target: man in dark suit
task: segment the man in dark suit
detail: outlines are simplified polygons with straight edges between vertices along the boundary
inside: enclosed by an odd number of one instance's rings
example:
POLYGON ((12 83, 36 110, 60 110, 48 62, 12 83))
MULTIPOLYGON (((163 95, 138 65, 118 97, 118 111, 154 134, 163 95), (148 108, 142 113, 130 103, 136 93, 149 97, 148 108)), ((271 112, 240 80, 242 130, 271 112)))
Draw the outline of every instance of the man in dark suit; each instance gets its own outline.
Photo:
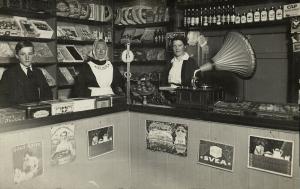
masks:
POLYGON ((4 72, 2 78, 0 82, 0 106, 7 106, 31 102, 36 102, 36 101, 52 99, 52 93, 50 88, 41 70, 37 68, 32 68, 32 62, 34 55, 34 47, 32 43, 27 41, 17 43, 15 49, 16 57, 20 63, 12 66, 4 72))

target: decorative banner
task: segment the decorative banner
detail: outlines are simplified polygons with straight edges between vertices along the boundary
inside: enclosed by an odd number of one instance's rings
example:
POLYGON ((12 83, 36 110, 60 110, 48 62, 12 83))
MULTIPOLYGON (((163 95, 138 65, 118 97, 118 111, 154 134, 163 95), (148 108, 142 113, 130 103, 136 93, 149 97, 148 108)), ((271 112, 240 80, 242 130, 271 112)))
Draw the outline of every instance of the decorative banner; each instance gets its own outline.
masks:
POLYGON ((26 144, 14 147, 13 152, 13 162, 14 174, 13 178, 15 183, 17 184, 27 180, 29 180, 43 173, 43 168, 42 149, 42 145, 41 141, 36 143, 26 144))
POLYGON ((111 125, 112 126, 108 126, 90 130, 87 132, 88 136, 88 157, 90 158, 94 158, 101 155, 108 153, 113 151, 114 145, 114 139, 113 134, 114 134, 113 130, 113 126, 111 125))
POLYGON ((75 142, 74 125, 72 124, 62 124, 62 125, 54 127, 51 128, 51 164, 54 165, 60 165, 65 164, 71 162, 76 159, 75 146, 75 142))
POLYGON ((150 120, 146 120, 146 135, 147 149, 153 150, 156 151, 161 151, 165 152, 182 156, 187 156, 187 149, 188 133, 188 129, 187 125, 175 123, 156 121, 150 120))
POLYGON ((248 143, 248 167, 255 169, 285 176, 292 177, 293 158, 293 154, 294 142, 292 141, 277 139, 263 137, 255 136, 250 135, 248 143))
POLYGON ((202 164, 218 168, 229 171, 233 171, 234 155, 234 147, 230 145, 203 140, 200 140, 198 162, 202 164))

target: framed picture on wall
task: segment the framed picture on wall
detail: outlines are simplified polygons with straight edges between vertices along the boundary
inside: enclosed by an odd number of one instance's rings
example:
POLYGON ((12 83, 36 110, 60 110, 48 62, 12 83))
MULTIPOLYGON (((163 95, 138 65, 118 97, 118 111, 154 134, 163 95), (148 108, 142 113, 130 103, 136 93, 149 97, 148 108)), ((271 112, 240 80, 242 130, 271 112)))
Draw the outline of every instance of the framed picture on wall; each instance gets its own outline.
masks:
POLYGON ((167 122, 158 121, 150 120, 146 120, 146 139, 147 149, 154 151, 159 151, 181 156, 187 156, 188 138, 188 126, 184 124, 167 122))
POLYGON ((294 141, 287 140, 281 139, 270 138, 258 136, 250 135, 248 141, 248 168, 256 169, 259 170, 284 176, 292 177, 293 169, 293 161, 294 141))
POLYGON ((87 131, 88 143, 88 158, 90 159, 95 158, 102 155, 113 151, 114 149, 114 126, 112 125, 108 126, 105 126, 90 130, 87 131))
POLYGON ((234 146, 226 144, 211 141, 205 140, 200 140, 199 151, 198 157, 198 161, 200 164, 207 165, 213 167, 214 167, 228 171, 233 171, 234 157, 234 146))
POLYGON ((14 183, 18 184, 24 181, 30 180, 37 176, 42 175, 43 171, 42 144, 42 142, 35 142, 17 146, 13 148, 13 174, 14 172, 13 179, 14 183))

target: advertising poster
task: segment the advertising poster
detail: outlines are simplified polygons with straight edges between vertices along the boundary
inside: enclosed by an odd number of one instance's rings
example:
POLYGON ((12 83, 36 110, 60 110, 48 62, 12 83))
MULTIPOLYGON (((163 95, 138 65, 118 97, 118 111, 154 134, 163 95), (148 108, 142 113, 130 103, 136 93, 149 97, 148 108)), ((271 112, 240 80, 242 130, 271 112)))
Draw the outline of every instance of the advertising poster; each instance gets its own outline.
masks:
POLYGON ((263 171, 281 175, 285 176, 292 177, 293 158, 293 154, 294 142, 292 141, 256 136, 251 136, 250 134, 248 144, 248 167, 251 168, 263 171))
POLYGON ((165 122, 149 120, 146 120, 146 137, 147 149, 149 149, 155 151, 159 151, 166 152, 171 154, 175 154, 181 156, 187 156, 188 130, 188 129, 187 125, 176 123, 165 122))
POLYGON ((54 165, 60 165, 65 164, 71 162, 76 159, 75 146, 75 142, 74 125, 72 124, 64 124, 59 126, 53 127, 51 129, 51 164, 54 165))
POLYGON ((113 151, 114 149, 114 137, 113 135, 114 133, 112 124, 111 126, 107 126, 91 130, 90 129, 87 133, 88 135, 88 157, 91 159, 99 156, 113 151))
POLYGON ((204 140, 200 140, 198 162, 202 164, 210 166, 229 171, 233 171, 234 155, 234 147, 230 145, 215 142, 204 140))
POLYGON ((43 169, 42 148, 42 143, 40 142, 35 142, 37 143, 26 144, 14 147, 13 152, 13 164, 14 172, 13 179, 16 184, 20 183, 24 181, 29 180, 43 173, 43 169))

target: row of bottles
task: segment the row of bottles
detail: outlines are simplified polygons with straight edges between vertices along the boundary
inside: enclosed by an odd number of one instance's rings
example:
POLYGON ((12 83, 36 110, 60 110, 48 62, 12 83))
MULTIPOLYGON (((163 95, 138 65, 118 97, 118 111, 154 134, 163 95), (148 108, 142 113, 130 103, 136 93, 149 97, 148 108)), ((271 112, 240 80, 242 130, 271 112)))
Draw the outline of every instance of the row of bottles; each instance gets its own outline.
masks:
POLYGON ((235 5, 229 5, 208 7, 194 8, 188 8, 184 9, 183 26, 186 27, 208 26, 215 25, 222 25, 246 23, 261 22, 279 20, 283 20, 283 9, 280 5, 276 10, 273 6, 269 9, 265 8, 262 9, 258 8, 254 11, 251 9, 248 11, 241 14, 236 12, 235 5))
POLYGON ((254 12, 251 8, 246 14, 246 12, 242 13, 242 15, 239 14, 239 12, 236 16, 236 22, 234 23, 238 24, 258 22, 264 22, 269 21, 282 20, 283 18, 283 10, 282 6, 279 6, 276 10, 273 6, 269 9, 265 8, 264 7, 261 11, 258 7, 254 12))
POLYGON ((153 41, 154 44, 164 44, 165 42, 165 37, 166 33, 165 31, 160 29, 158 31, 157 28, 154 32, 153 41))

